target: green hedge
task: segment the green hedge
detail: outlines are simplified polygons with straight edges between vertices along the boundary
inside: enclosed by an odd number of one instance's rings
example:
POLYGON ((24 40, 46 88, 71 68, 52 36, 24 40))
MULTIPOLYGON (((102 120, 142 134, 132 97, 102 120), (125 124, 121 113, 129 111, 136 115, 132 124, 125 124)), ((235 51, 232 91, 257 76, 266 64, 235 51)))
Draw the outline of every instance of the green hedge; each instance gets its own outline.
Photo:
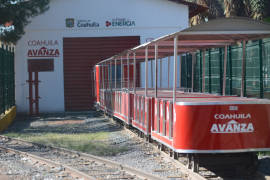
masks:
POLYGON ((12 47, 6 45, 2 45, 0 48, 0 114, 4 113, 4 112, 12 107, 15 103, 15 94, 14 75, 14 48, 10 48, 12 47))

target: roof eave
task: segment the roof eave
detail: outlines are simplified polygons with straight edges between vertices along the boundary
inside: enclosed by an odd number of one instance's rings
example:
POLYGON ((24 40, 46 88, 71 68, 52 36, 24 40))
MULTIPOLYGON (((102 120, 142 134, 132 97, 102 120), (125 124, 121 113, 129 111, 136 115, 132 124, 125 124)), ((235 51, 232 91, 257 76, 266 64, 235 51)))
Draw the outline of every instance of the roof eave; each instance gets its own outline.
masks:
POLYGON ((189 2, 182 0, 168 0, 170 1, 181 4, 187 5, 189 8, 189 18, 190 18, 204 12, 209 9, 209 8, 202 5, 197 4, 195 3, 189 2))

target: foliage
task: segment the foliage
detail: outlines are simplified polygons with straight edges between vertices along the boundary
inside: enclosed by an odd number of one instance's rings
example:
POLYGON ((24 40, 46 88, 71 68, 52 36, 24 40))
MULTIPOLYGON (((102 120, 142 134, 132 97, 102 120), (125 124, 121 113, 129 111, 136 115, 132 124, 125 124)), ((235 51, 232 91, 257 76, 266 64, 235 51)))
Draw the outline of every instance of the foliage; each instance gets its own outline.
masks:
POLYGON ((48 10, 49 6, 49 0, 0 0, 0 26, 1 24, 0 40, 8 42, 12 42, 15 43, 21 38, 24 33, 24 29, 27 24, 30 23, 30 19, 48 10), (12 29, 3 28, 5 27, 7 23, 13 24, 12 29))
POLYGON ((198 24, 206 19, 211 19, 219 17, 224 17, 240 16, 249 17, 258 20, 262 20, 265 18, 270 16, 270 1, 268 0, 189 0, 192 2, 198 3, 198 4, 206 6, 209 8, 208 12, 199 15, 192 18, 191 20, 191 24, 194 25, 198 24))
POLYGON ((270 17, 268 17, 264 19, 264 21, 270 23, 270 17))

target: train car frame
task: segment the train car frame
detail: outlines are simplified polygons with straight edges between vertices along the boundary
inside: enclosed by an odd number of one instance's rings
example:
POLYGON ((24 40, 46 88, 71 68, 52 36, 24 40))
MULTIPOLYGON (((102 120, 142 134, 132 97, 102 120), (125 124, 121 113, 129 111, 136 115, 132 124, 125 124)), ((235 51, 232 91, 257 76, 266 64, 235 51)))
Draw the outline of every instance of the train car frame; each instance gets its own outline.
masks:
MULTIPOLYGON (((148 137, 165 146, 176 154, 180 153, 198 155, 198 154, 237 153, 244 153, 270 150, 270 100, 264 99, 248 98, 244 97, 244 89, 246 54, 245 48, 247 40, 255 40, 270 37, 270 25, 252 20, 240 18, 233 18, 231 19, 218 19, 171 34, 133 48, 107 59, 97 64, 94 71, 96 83, 97 106, 102 110, 123 121, 128 125, 137 129, 148 137), (205 50, 210 48, 224 48, 222 92, 221 95, 205 93, 205 50), (243 47, 242 64, 241 96, 226 96, 226 75, 228 46, 237 44, 241 43, 243 47), (181 78, 177 77, 178 72, 182 70, 177 63, 181 54, 189 54, 192 58, 192 77, 191 88, 177 87, 177 81, 181 86, 181 78), (172 79, 174 87, 158 88, 158 79, 163 75, 160 69, 158 74, 158 58, 165 58, 169 61, 173 60, 173 77, 167 77, 172 79), (199 50, 203 51, 203 64, 202 93, 193 92, 194 86, 194 69, 195 53, 199 50), (155 86, 149 88, 149 74, 155 86), (150 61, 155 64, 154 69, 149 67, 150 61), (141 83, 141 75, 144 75, 144 84, 141 83), (144 72, 140 72, 142 68, 142 62, 144 62, 144 72)), ((195 156, 189 155, 191 161, 195 156)), ((168 65, 168 72, 172 71, 168 65)))

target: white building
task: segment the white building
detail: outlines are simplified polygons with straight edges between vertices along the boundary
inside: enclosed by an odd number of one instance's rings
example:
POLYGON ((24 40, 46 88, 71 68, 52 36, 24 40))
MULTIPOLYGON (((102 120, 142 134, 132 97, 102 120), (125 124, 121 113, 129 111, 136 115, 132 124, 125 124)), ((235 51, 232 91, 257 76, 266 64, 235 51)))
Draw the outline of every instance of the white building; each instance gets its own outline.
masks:
POLYGON ((169 33, 172 33, 188 27, 189 17, 206 9, 193 3, 187 3, 182 0, 77 0, 51 0, 50 9, 43 14, 35 17, 25 30, 25 34, 17 44, 15 56, 16 88, 16 104, 19 112, 29 112, 29 97, 36 98, 35 94, 38 89, 39 103, 39 112, 58 112, 80 110, 86 110, 91 108, 94 97, 92 97, 91 71, 94 64, 123 50, 145 42, 169 33), (33 83, 32 93, 28 81, 31 75, 33 80, 37 74, 40 82, 35 90, 33 83), (27 71, 39 71, 36 73, 30 73, 27 71))

